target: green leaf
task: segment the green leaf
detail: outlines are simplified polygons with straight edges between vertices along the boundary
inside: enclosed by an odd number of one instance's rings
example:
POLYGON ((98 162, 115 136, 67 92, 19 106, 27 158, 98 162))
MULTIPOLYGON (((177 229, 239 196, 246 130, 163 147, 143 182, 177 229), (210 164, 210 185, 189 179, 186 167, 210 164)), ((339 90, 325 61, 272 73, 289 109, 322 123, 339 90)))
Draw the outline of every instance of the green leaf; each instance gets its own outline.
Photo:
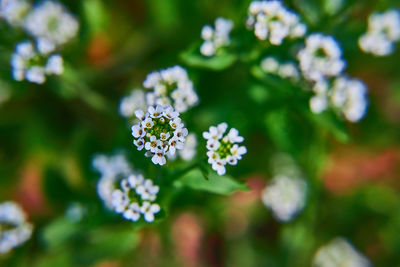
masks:
POLYGON ((51 249, 55 248, 63 244, 76 234, 82 229, 78 224, 69 220, 65 218, 61 218, 54 221, 46 227, 43 231, 42 236, 45 246, 51 249))
POLYGON ((82 2, 86 21, 91 32, 94 33, 103 31, 106 27, 109 21, 108 14, 103 2, 99 0, 86 0, 82 2))
POLYGON ((129 227, 121 227, 117 228, 113 227, 105 227, 94 230, 88 233, 88 245, 80 250, 81 258, 84 261, 88 263, 102 259, 116 258, 128 253, 134 250, 137 245, 139 241, 139 236, 133 228, 129 227))
POLYGON ((179 179, 174 182, 174 186, 179 187, 188 187, 195 190, 207 191, 208 192, 225 195, 229 195, 235 191, 244 191, 249 190, 247 186, 236 181, 231 177, 226 175, 222 176, 217 175, 214 171, 209 172, 207 176, 208 180, 207 180, 200 169, 194 169, 183 176, 179 179))
POLYGON ((217 71, 225 69, 231 66, 235 62, 237 58, 235 55, 231 54, 224 50, 220 50, 215 56, 210 57, 206 57, 200 54, 200 49, 199 45, 194 45, 188 50, 184 52, 180 55, 182 60, 189 66, 202 68, 209 69, 217 71))
POLYGON ((345 122, 338 119, 336 115, 331 112, 324 112, 320 114, 313 114, 310 112, 308 112, 308 115, 311 121, 313 121, 316 125, 332 134, 334 138, 335 138, 339 141, 345 143, 349 143, 350 139, 346 126, 345 122))

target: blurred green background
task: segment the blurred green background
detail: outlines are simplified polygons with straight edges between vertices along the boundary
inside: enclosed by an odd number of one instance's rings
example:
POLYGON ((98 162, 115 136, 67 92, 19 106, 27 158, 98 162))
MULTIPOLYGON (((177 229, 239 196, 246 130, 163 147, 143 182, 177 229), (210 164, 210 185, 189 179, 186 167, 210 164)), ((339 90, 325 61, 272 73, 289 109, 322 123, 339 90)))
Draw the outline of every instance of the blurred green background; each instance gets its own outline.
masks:
MULTIPOLYGON (((9 61, 15 43, 26 38, 23 32, 12 29, 5 23, 0 23, 0 88, 8 98, 0 104, 0 200, 13 199, 23 206, 35 226, 34 236, 26 244, 0 259, 1 266, 310 266, 311 259, 319 247, 337 236, 346 237, 377 266, 400 266, 400 141, 400 49, 391 57, 377 58, 362 53, 357 46, 357 39, 366 29, 366 19, 371 12, 400 6, 398 1, 371 1, 300 0, 284 1, 288 7, 298 12, 309 27, 309 32, 321 32, 334 35, 343 48, 350 75, 361 78, 369 87, 369 106, 367 116, 358 124, 348 124, 328 112, 321 115, 312 114, 308 107, 309 93, 284 81, 262 80, 252 74, 251 68, 259 63, 263 56, 272 54, 289 55, 286 47, 270 48, 262 46, 244 26, 249 1, 229 0, 214 1, 157 0, 135 1, 70 0, 61 2, 81 21, 79 37, 63 50, 66 72, 58 77, 50 77, 44 85, 13 81, 9 61), (158 170, 133 147, 129 124, 117 114, 119 99, 133 88, 140 87, 148 72, 179 64, 187 69, 201 100, 201 104, 183 115, 187 127, 198 136, 211 125, 225 121, 245 136, 248 153, 237 167, 229 169, 229 173, 239 181, 246 181, 251 190, 226 196, 201 191, 177 189, 170 193, 166 219, 155 225, 136 225, 106 211, 96 193, 97 174, 90 168, 94 153, 111 153, 122 149, 128 154, 133 166, 151 174, 158 170), (279 224, 260 201, 260 192, 270 178, 269 160, 277 151, 291 154, 306 175, 310 190, 305 210, 291 223, 279 224), (235 51, 241 58, 227 68, 217 71, 194 66, 186 59, 193 45, 200 43, 200 32, 203 24, 210 24, 219 16, 232 19, 236 26, 234 33, 239 48, 250 46, 257 56, 248 56, 245 51, 235 51)), ((206 144, 199 139, 199 147, 206 144)))

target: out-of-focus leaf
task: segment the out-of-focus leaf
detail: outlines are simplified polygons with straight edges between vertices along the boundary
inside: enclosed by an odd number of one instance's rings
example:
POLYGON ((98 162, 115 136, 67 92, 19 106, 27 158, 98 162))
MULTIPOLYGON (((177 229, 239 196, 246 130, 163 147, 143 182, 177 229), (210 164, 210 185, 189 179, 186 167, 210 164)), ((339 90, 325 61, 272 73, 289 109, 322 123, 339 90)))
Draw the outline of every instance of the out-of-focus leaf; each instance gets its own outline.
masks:
POLYGON ((55 248, 63 244, 76 234, 82 229, 78 224, 69 220, 65 218, 61 218, 52 222, 52 223, 45 227, 42 233, 43 243, 44 241, 45 246, 51 249, 55 248))
POLYGON ((84 246, 86 247, 80 251, 83 261, 92 262, 101 259, 108 259, 118 257, 132 251, 137 245, 139 240, 139 236, 133 229, 129 227, 119 228, 111 227, 113 228, 102 228, 91 231, 88 236, 88 246, 84 246))
POLYGON ((103 2, 99 0, 84 0, 86 1, 82 1, 83 9, 87 24, 88 24, 88 28, 90 29, 91 33, 94 33, 102 31, 106 26, 108 22, 108 16, 106 8, 104 6, 103 2))
POLYGON ((199 53, 199 45, 194 45, 190 49, 186 51, 181 54, 181 58, 186 64, 190 66, 209 69, 214 70, 222 70, 227 68, 231 66, 236 60, 236 56, 227 52, 222 50, 217 55, 210 57, 205 57, 199 53))
POLYGON ((74 196, 71 188, 66 181, 65 174, 61 172, 61 170, 56 168, 52 166, 47 169, 44 174, 44 180, 43 185, 46 196, 49 201, 52 205, 57 206, 57 205, 62 206, 66 203, 70 201, 74 196))
POLYGON ((267 90, 266 90, 265 86, 259 85, 254 85, 249 88, 248 92, 250 96, 253 100, 254 101, 260 104, 261 104, 268 100, 269 97, 270 99, 270 92, 267 90))
POLYGON ((231 177, 226 175, 222 176, 217 175, 216 173, 212 171, 208 173, 208 181, 204 176, 202 172, 198 169, 194 169, 183 176, 178 180, 174 181, 174 186, 179 187, 188 187, 195 190, 207 191, 208 192, 225 195, 229 195, 235 191, 244 191, 249 190, 247 186, 236 181, 231 177))
POLYGON ((337 116, 330 112, 324 112, 321 114, 313 114, 309 112, 307 112, 308 115, 310 119, 311 120, 318 126, 323 129, 324 129, 334 136, 337 140, 344 143, 349 143, 350 139, 346 126, 345 122, 337 118, 337 116))
POLYGON ((336 15, 343 7, 346 1, 342 0, 324 0, 323 3, 323 7, 325 12, 330 15, 336 15))

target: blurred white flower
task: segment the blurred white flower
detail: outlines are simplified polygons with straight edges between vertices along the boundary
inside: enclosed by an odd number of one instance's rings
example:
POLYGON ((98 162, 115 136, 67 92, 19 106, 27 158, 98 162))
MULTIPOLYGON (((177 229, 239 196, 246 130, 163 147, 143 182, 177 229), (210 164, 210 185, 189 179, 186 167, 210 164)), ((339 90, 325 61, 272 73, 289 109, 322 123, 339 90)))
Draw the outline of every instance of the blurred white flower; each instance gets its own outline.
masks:
POLYGON ((147 108, 144 91, 140 89, 134 89, 129 95, 122 98, 120 102, 119 109, 120 114, 124 117, 130 119, 135 117, 135 111, 138 110, 147 110, 147 108))
POLYGON ((59 75, 63 73, 63 60, 61 56, 57 54, 49 55, 51 56, 44 55, 39 53, 33 43, 29 41, 25 41, 17 44, 15 50, 14 54, 12 55, 11 62, 13 76, 16 81, 26 80, 34 83, 41 84, 46 81, 46 75, 59 75))
POLYGON ((201 54, 205 56, 213 56, 219 48, 230 45, 230 39, 229 35, 233 27, 233 23, 231 20, 220 17, 215 20, 215 30, 209 25, 205 25, 202 30, 201 36, 204 41, 200 49, 201 54))
POLYGON ((272 180, 263 191, 262 196, 262 200, 265 206, 271 210, 275 218, 280 221, 285 222, 291 221, 300 211, 304 208, 306 200, 306 192, 307 186, 304 180, 300 178, 296 177, 290 177, 282 175, 277 175, 272 180))
POLYGON ((268 40, 273 45, 281 45, 281 44, 285 38, 298 38, 304 36, 307 30, 306 24, 301 23, 299 16, 294 12, 289 10, 279 1, 274 0, 272 1, 254 1, 250 4, 249 11, 249 16, 246 23, 248 28, 254 29, 256 37, 261 40, 268 40))
POLYGON ((395 42, 400 41, 400 12, 397 10, 389 10, 383 13, 373 13, 368 19, 368 29, 366 33, 359 38, 359 45, 362 51, 378 56, 384 56, 389 55, 393 53, 395 49, 395 42))
POLYGON ((239 146, 238 143, 242 143, 244 140, 244 138, 238 135, 238 130, 232 127, 229 132, 225 134, 227 130, 228 126, 226 123, 221 123, 217 126, 211 126, 208 132, 203 132, 203 136, 207 141, 207 150, 208 161, 212 166, 213 170, 217 171, 218 175, 224 175, 226 172, 225 164, 233 165, 237 165, 237 162, 242 159, 242 156, 248 152, 245 146, 239 146))
POLYGON ((334 239, 327 244, 319 248, 315 256, 314 255, 312 266, 317 267, 371 267, 372 265, 370 261, 363 255, 354 248, 348 241, 343 238, 338 237, 334 239))
POLYGON ((15 26, 22 26, 24 22, 25 17, 31 8, 31 4, 28 2, 24 0, 0 0, 0 19, 4 18, 10 25, 15 26))
POLYGON ((132 135, 134 138, 134 143, 139 151, 144 148, 147 151, 144 156, 151 157, 154 164, 162 165, 166 164, 166 155, 169 154, 173 156, 177 150, 183 150, 188 130, 184 126, 179 117, 179 113, 174 110, 171 106, 165 106, 157 105, 156 107, 150 106, 145 114, 143 110, 137 110, 135 113, 139 122, 132 126, 132 135))
POLYGON ((291 62, 280 62, 274 57, 268 56, 262 60, 261 65, 262 70, 267 73, 277 75, 282 78, 285 79, 289 79, 296 82, 300 79, 300 74, 298 68, 295 63, 291 62))
POLYGON ((159 71, 153 72, 147 75, 146 79, 143 83, 143 87, 153 91, 146 93, 146 101, 148 106, 159 105, 171 105, 179 112, 184 112, 198 103, 198 96, 194 90, 192 81, 189 78, 186 70, 179 66, 175 66, 159 71))
POLYGON ((92 161, 92 165, 95 170, 100 173, 100 178, 97 185, 97 193, 104 203, 106 207, 112 209, 112 193, 115 189, 120 180, 125 178, 129 176, 133 172, 132 167, 129 163, 126 158, 123 154, 117 154, 112 156, 108 156, 100 154, 94 156, 92 161))
POLYGON ((332 87, 330 91, 330 100, 333 106, 334 107, 339 110, 339 112, 343 113, 346 119, 352 122, 357 122, 365 115, 368 103, 367 96, 367 88, 363 82, 357 79, 351 79, 347 77, 343 76, 336 79, 333 83, 332 87))
POLYGON ((143 175, 139 174, 132 174, 120 182, 120 187, 116 189, 112 192, 112 200, 111 200, 114 211, 121 214, 125 219, 136 222, 140 219, 142 214, 146 222, 151 222, 155 220, 154 215, 160 211, 160 206, 154 202, 156 199, 159 191, 159 187, 153 184, 152 180, 148 179, 144 179, 143 175))
POLYGON ((35 37, 43 39, 58 46, 59 45, 63 45, 76 36, 79 26, 78 22, 75 17, 68 12, 63 5, 57 2, 49 1, 44 1, 29 12, 26 18, 25 25, 26 30, 35 37))
POLYGON ((24 212, 18 204, 11 201, 0 203, 0 254, 4 254, 9 252, 14 248, 19 246, 30 238, 32 234, 33 228, 31 224, 26 221, 26 216, 24 212))
POLYGON ((339 75, 344 69, 346 65, 345 61, 342 58, 342 52, 340 47, 333 37, 316 33, 308 36, 305 42, 305 47, 301 50, 299 52, 297 56, 303 76, 308 80, 313 81, 317 81, 339 75))

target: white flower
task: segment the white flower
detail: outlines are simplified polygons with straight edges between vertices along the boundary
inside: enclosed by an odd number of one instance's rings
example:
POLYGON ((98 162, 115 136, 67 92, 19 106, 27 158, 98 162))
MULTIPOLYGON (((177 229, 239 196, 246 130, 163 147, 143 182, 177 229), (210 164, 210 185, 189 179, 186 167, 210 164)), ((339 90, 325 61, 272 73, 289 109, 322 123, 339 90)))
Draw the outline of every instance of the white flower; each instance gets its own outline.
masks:
POLYGON ((179 151, 179 154, 182 159, 186 161, 189 161, 193 159, 196 154, 197 141, 196 136, 195 134, 191 133, 186 137, 186 141, 182 150, 179 151))
MULTIPOLYGON (((218 175, 224 175, 226 172, 226 167, 225 169, 226 161, 227 160, 218 160, 212 163, 212 169, 216 171, 217 171, 218 175)), ((229 157, 228 155, 227 157, 229 157)))
POLYGON ((145 220, 148 222, 153 222, 154 220, 154 214, 158 213, 160 210, 160 206, 157 204, 151 204, 151 203, 146 201, 146 202, 143 203, 140 209, 140 211, 144 216, 145 220))
POLYGON ((347 77, 338 77, 333 83, 330 93, 330 99, 334 107, 344 114, 347 120, 354 122, 358 121, 365 115, 368 103, 367 96, 367 88, 364 83, 357 79, 351 79, 347 77))
POLYGON ((100 173, 100 179, 97 185, 97 191, 99 196, 102 200, 107 208, 112 208, 112 193, 115 189, 115 185, 118 184, 121 179, 129 176, 132 172, 132 168, 131 166, 123 154, 118 154, 109 157, 104 155, 95 155, 92 161, 92 165, 95 170, 100 173))
POLYGON ((226 171, 225 165, 228 164, 232 165, 236 165, 238 160, 240 160, 247 151, 245 146, 239 146, 236 144, 244 141, 243 137, 239 136, 237 129, 231 128, 228 133, 224 136, 227 130, 228 126, 226 123, 222 123, 217 126, 211 126, 208 132, 203 132, 203 137, 208 141, 206 146, 208 150, 207 154, 208 158, 208 163, 212 164, 212 169, 216 171, 220 175, 224 175, 226 171))
POLYGON ((148 179, 143 183, 141 184, 136 187, 136 193, 141 196, 142 199, 145 200, 149 200, 154 201, 159 190, 159 187, 155 185, 153 185, 153 182, 149 179, 148 179))
POLYGON ((267 73, 271 73, 275 74, 278 73, 279 68, 280 64, 278 60, 276 58, 272 57, 267 57, 262 60, 261 65, 262 70, 267 73))
POLYGON ((298 81, 300 78, 300 76, 298 68, 295 63, 291 62, 284 62, 282 63, 278 61, 275 57, 267 57, 262 60, 261 65, 261 69, 265 72, 271 74, 277 75, 284 79, 290 79, 294 81, 298 81))
POLYGON ((200 48, 201 54, 205 56, 212 56, 222 47, 228 46, 230 43, 230 39, 229 35, 233 27, 233 21, 220 17, 215 20, 215 30, 209 25, 204 26, 201 32, 201 36, 204 41, 200 48))
POLYGON ((164 150, 158 148, 154 150, 153 154, 152 159, 151 159, 153 163, 157 165, 157 164, 162 165, 166 164, 166 161, 165 154, 164 150))
POLYGON ((343 238, 338 237, 334 239, 327 244, 319 248, 316 254, 313 259, 313 263, 312 266, 327 267, 337 267, 341 266, 356 267, 368 267, 372 266, 371 262, 363 255, 354 248, 348 241, 343 238))
POLYGON ((143 178, 142 174, 132 174, 127 178, 122 180, 120 184, 122 190, 118 189, 115 189, 112 194, 112 206, 115 212, 121 213, 124 218, 135 222, 139 220, 142 214, 144 215, 144 219, 148 222, 154 221, 154 214, 160 211, 159 204, 153 203, 156 199, 159 191, 159 187, 153 184, 152 180, 143 178))
POLYGON ((49 74, 55 74, 59 75, 63 73, 64 70, 63 65, 63 60, 61 56, 59 55, 53 55, 49 57, 49 58, 46 65, 46 72, 49 74))
POLYGON ((342 58, 342 51, 338 44, 333 37, 315 33, 307 37, 304 48, 300 50, 297 56, 303 76, 308 80, 313 81, 318 81, 328 77, 333 77, 339 75, 344 69, 346 65, 345 61, 342 58))
POLYGON ((152 163, 162 165, 166 164, 166 154, 171 155, 175 154, 176 150, 183 150, 188 130, 184 126, 179 117, 179 113, 174 110, 171 106, 161 106, 159 105, 155 107, 150 106, 147 113, 140 111, 134 112, 142 119, 136 125, 132 126, 132 134, 135 139, 133 143, 138 147, 138 151, 144 148, 148 151, 144 154, 148 157, 152 157, 152 163))
POLYGON ((306 185, 303 179, 295 177, 290 178, 286 176, 280 175, 275 177, 263 191, 262 196, 262 200, 266 207, 270 209, 275 217, 280 221, 285 222, 292 220, 305 206, 306 190, 306 185))
POLYGON ((133 221, 138 221, 140 218, 140 208, 139 204, 134 202, 135 203, 130 204, 126 210, 124 211, 123 216, 125 219, 133 221))
POLYGON ((77 33, 79 25, 75 17, 70 14, 62 5, 56 2, 50 1, 45 1, 36 7, 27 15, 25 23, 25 27, 29 33, 38 38, 42 38, 56 45, 62 45, 66 43, 71 39, 75 37, 77 33))
POLYGON ((13 75, 14 79, 18 81, 27 80, 34 83, 40 84, 44 83, 46 79, 46 75, 50 75, 53 74, 58 75, 62 74, 63 70, 63 60, 60 55, 55 54, 50 56, 41 54, 37 51, 36 47, 29 41, 24 41, 16 45, 15 52, 12 56, 11 63, 13 75), (42 62, 46 62, 45 64, 42 62))
POLYGON ((0 254, 4 254, 21 245, 27 241, 31 237, 33 229, 32 225, 26 221, 26 215, 19 205, 17 203, 10 201, 0 203, 0 225, 1 229, 0 240, 0 254), (3 225, 6 226, 3 229, 3 225))
POLYGON ((4 0, 0 1, 0 19, 3 18, 11 25, 16 26, 20 26, 24 23, 24 19, 26 15, 31 8, 31 4, 28 2, 24 0, 4 0))
MULTIPOLYGON (((145 102, 145 94, 142 90, 138 89, 134 89, 129 95, 122 98, 120 102, 119 109, 120 114, 124 117, 127 118, 133 118, 135 115, 135 111, 138 110, 147 109, 147 106, 145 102)), ((140 116, 141 118, 144 114, 140 116)))
POLYGON ((153 90, 146 94, 147 106, 164 105, 170 105, 178 112, 184 112, 198 103, 198 97, 193 88, 193 83, 191 82, 185 69, 179 66, 175 66, 157 72, 153 72, 147 75, 146 79, 143 83, 143 87, 153 90))
POLYGON ((373 13, 368 19, 368 31, 359 38, 359 45, 362 51, 378 56, 384 56, 389 55, 393 53, 395 49, 395 42, 400 41, 400 12, 397 10, 389 10, 383 13, 373 13))
POLYGON ((310 100, 310 108, 312 112, 317 114, 321 113, 327 109, 328 107, 328 99, 326 95, 321 94, 313 96, 310 100))
POLYGON ((301 23, 298 15, 292 11, 288 10, 280 1, 272 0, 274 1, 254 1, 250 4, 249 11, 249 16, 246 23, 248 28, 253 29, 256 37, 261 40, 268 40, 273 45, 281 45, 285 38, 298 38, 304 36, 307 29, 305 24, 301 23))
POLYGON ((38 66, 32 66, 27 70, 25 74, 25 78, 29 81, 34 83, 41 84, 45 82, 45 68, 38 66))

